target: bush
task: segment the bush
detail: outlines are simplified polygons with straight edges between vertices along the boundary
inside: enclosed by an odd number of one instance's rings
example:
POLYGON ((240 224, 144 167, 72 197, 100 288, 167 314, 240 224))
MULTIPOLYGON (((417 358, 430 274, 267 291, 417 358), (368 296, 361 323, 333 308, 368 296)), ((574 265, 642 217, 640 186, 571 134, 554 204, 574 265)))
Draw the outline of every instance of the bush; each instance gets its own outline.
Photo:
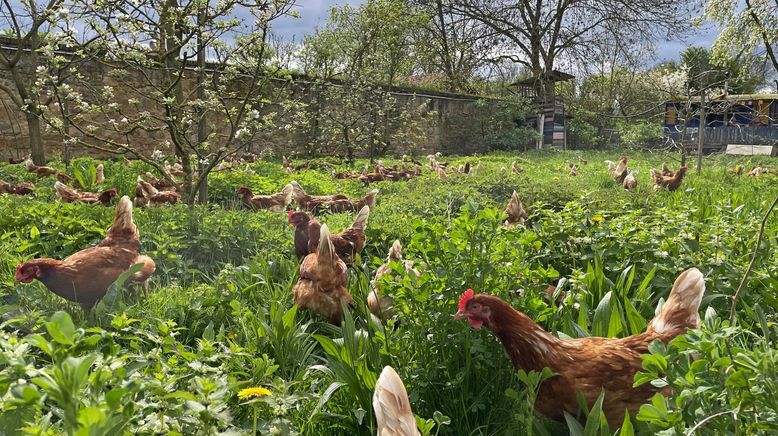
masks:
POLYGON ((637 147, 648 148, 660 144, 664 135, 664 131, 662 126, 655 122, 641 122, 626 121, 617 123, 617 129, 622 143, 631 147, 637 147))

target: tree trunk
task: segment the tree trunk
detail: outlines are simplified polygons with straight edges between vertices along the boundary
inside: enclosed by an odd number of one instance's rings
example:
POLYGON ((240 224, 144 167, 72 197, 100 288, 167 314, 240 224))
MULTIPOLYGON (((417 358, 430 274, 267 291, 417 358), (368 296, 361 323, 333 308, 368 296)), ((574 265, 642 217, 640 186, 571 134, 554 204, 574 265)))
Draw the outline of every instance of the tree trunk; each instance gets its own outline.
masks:
POLYGON ((354 162, 354 148, 350 140, 348 131, 348 127, 343 127, 343 132, 345 144, 347 151, 347 158, 348 164, 353 166, 354 162))
POLYGON ((177 150, 177 155, 181 160, 183 174, 183 189, 182 196, 186 204, 190 205, 194 205, 196 198, 196 194, 193 190, 193 183, 194 177, 192 171, 191 159, 184 150, 177 150))
MULTIPOLYGON (((205 85, 206 50, 205 43, 203 39, 202 29, 205 24, 205 8, 198 12, 198 24, 201 30, 198 33, 198 45, 197 62, 198 66, 197 77, 197 99, 203 102, 206 98, 205 85)), ((208 175, 206 171, 207 164, 201 161, 199 163, 199 174, 201 178, 198 194, 198 203, 203 204, 207 204, 208 194, 208 175)), ((206 113, 201 107, 198 111, 199 116, 197 133, 198 147, 207 142, 208 137, 206 113)))
MULTIPOLYGON (((63 115, 64 130, 66 137, 70 137, 69 107, 66 99, 61 104, 62 115, 63 115)), ((65 141, 63 153, 63 160, 66 168, 69 168, 71 160, 71 156, 70 143, 67 141, 65 141)))
POLYGON ((29 109, 26 113, 26 118, 28 129, 29 139, 31 150, 31 158, 36 165, 45 165, 45 155, 43 142, 41 134, 40 119, 38 115, 29 109))
POLYGON ((198 200, 197 200, 199 204, 207 204, 208 198, 208 174, 204 173, 206 170, 206 165, 203 163, 199 163, 199 174, 201 174, 202 180, 199 187, 198 194, 198 200))
POLYGON ((700 108, 699 122, 698 135, 698 144, 697 155, 696 170, 698 174, 701 172, 703 152, 704 148, 704 140, 706 121, 706 111, 705 90, 702 90, 700 94, 701 103, 700 108))

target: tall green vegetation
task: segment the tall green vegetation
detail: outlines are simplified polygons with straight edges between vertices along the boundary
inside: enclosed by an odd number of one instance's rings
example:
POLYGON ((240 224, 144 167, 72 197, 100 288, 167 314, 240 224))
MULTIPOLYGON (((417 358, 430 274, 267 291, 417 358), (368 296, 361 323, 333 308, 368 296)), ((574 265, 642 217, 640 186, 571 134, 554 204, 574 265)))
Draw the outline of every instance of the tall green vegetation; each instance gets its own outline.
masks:
MULTIPOLYGON (((407 182, 375 184, 381 191, 367 230, 367 246, 348 276, 355 306, 342 327, 334 327, 293 307, 291 294, 297 263, 293 251, 293 230, 282 213, 241 210, 234 187, 244 183, 261 193, 274 192, 295 178, 312 194, 364 194, 365 188, 355 181, 333 180, 325 170, 305 170, 287 175, 278 162, 260 160, 245 170, 215 173, 208 181, 217 205, 134 210, 144 252, 155 258, 158 268, 148 290, 112 289, 103 309, 87 313, 47 291, 40 283, 17 285, 12 281, 15 264, 34 256, 64 257, 100 241, 114 214, 110 208, 55 202, 51 179, 36 180, 35 197, 0 196, 0 428, 9 433, 80 434, 221 433, 333 435, 340 434, 375 435, 369 396, 382 365, 392 364, 404 380, 424 434, 536 434, 630 434, 698 432, 756 434, 777 431, 775 402, 778 269, 778 217, 767 217, 763 242, 756 248, 756 229, 777 193, 773 176, 737 177, 725 171, 736 164, 770 166, 770 157, 709 157, 701 175, 689 173, 678 192, 653 191, 647 173, 664 161, 676 168, 676 154, 630 153, 630 167, 638 171, 638 191, 632 194, 615 185, 600 162, 615 153, 532 152, 517 159, 515 153, 483 155, 476 175, 452 175, 445 181, 428 172, 407 182), (643 357, 645 371, 636 381, 672 388, 671 398, 657 397, 619 429, 604 429, 597 406, 577 420, 554 424, 532 413, 531 404, 544 373, 516 373, 499 342, 488 331, 476 331, 452 319, 458 296, 467 288, 498 295, 558 336, 627 336, 642 330, 680 271, 696 265, 706 275, 703 327, 643 357), (396 330, 369 316, 364 303, 375 270, 396 238, 404 244, 404 254, 423 274, 418 278, 397 264, 380 288, 394 299, 401 322, 396 330), (504 229, 499 213, 515 188, 531 215, 527 228, 504 229), (731 323, 725 313, 755 249, 758 254, 731 323), (567 161, 588 158, 576 177, 567 176, 567 161), (546 287, 566 277, 557 294, 548 297, 546 287), (518 175, 508 171, 513 160, 525 171, 518 175)), ((132 195, 135 177, 152 167, 104 162, 107 184, 132 195)), ((33 180, 21 167, 2 164, 0 179, 33 180)), ((349 213, 321 216, 335 231, 347 227, 353 218, 349 213)), ((450 156, 451 166, 476 162, 476 158, 450 156)), ((73 166, 88 169, 98 162, 79 158, 73 166)))

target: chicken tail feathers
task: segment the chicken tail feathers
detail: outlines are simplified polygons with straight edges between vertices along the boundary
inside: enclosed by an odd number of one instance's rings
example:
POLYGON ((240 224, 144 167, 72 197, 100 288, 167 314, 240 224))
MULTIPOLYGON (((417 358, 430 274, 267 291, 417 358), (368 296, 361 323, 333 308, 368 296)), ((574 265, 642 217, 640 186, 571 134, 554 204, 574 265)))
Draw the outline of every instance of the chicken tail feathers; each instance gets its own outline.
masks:
POLYGON ((511 213, 517 217, 522 215, 523 210, 523 206, 521 202, 517 192, 514 190, 511 197, 509 201, 508 208, 511 212, 511 213))
POLYGON ((295 191, 294 187, 291 183, 289 184, 288 184, 283 188, 281 192, 283 200, 283 203, 285 207, 289 205, 291 203, 294 191, 295 191))
POLYGON ((293 181, 289 183, 293 186, 293 193, 294 191, 296 197, 299 198, 299 197, 307 195, 305 191, 300 184, 296 181, 293 181))
POLYGON ((54 186, 57 193, 60 197, 65 197, 72 198, 78 196, 77 192, 60 181, 56 181, 54 186))
POLYGON ((688 329, 693 329, 699 327, 700 319, 698 311, 705 289, 704 275, 696 268, 690 268, 679 275, 675 282, 667 300, 662 306, 658 314, 648 325, 647 332, 659 334, 667 334, 677 330, 674 334, 683 334, 688 329))
MULTIPOLYGON (((365 196, 363 200, 365 204, 371 208, 375 206, 376 195, 378 194, 379 190, 377 189, 373 189, 365 196)), ((361 214, 364 209, 363 207, 363 210, 359 212, 361 214)))
POLYGON ((320 263, 333 265, 336 263, 337 255, 333 244, 331 240, 331 234, 326 224, 322 224, 320 230, 319 241, 317 251, 317 258, 320 263))
POLYGON ((97 184, 101 184, 105 181, 104 172, 104 168, 103 164, 99 164, 96 168, 95 183, 97 184))
POLYGON ((660 185, 663 181, 661 174, 654 169, 650 170, 651 177, 655 185, 660 185))
POLYGON ((420 434, 416 427, 415 420, 404 384, 394 369, 389 366, 385 366, 377 381, 373 397, 373 406, 377 423, 377 436, 394 435, 411 436, 420 434))
POLYGON ((352 229, 360 229, 364 231, 366 227, 367 222, 370 212, 370 206, 364 206, 359 212, 356 217, 353 223, 350 227, 352 229))
POLYGON ((402 246, 399 240, 395 240, 388 253, 388 260, 391 261, 393 260, 398 261, 402 260, 402 246))
POLYGON ((137 182, 141 187, 143 191, 147 197, 151 197, 158 194, 159 192, 154 186, 149 183, 145 181, 139 176, 137 180, 137 182))
POLYGON ((119 238, 124 239, 138 239, 139 237, 136 226, 134 225, 132 213, 132 203, 128 196, 124 195, 119 201, 115 210, 115 217, 112 225, 108 230, 106 234, 106 239, 115 239, 119 238))
POLYGON ((139 271, 133 274, 130 278, 132 281, 143 282, 149 279, 151 275, 155 272, 156 268, 155 262, 150 257, 146 256, 137 256, 136 263, 143 263, 143 268, 139 271))

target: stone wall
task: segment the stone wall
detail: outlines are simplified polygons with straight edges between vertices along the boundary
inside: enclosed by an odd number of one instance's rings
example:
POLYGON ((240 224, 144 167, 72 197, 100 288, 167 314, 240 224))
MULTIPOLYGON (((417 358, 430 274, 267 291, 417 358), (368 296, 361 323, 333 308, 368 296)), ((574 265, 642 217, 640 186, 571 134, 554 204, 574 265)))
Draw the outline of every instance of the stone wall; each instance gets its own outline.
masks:
MULTIPOLYGON (((387 87, 382 89, 392 95, 398 104, 418 107, 423 123, 419 139, 412 144, 402 143, 391 144, 385 152, 396 155, 407 154, 424 155, 438 151, 449 153, 461 153, 483 151, 470 140, 452 136, 446 126, 449 119, 458 118, 472 111, 472 104, 480 97, 398 87, 387 87)), ((29 137, 24 114, 4 92, 0 92, 0 158, 19 157, 29 153, 29 137)), ((308 154, 311 149, 304 147, 308 139, 296 129, 294 116, 289 115, 276 118, 273 127, 254 137, 248 147, 257 154, 270 147, 275 155, 308 154)), ((303 75, 286 79, 275 79, 270 82, 268 98, 275 103, 266 110, 281 113, 279 102, 285 99, 310 100, 315 92, 325 86, 337 87, 345 85, 339 81, 317 82, 303 75)), ((115 88, 115 101, 124 106, 128 99, 138 97, 137 84, 130 79, 119 82, 105 75, 105 67, 95 62, 89 62, 79 66, 86 76, 98 78, 93 85, 108 84, 115 88)), ((100 132, 114 139, 128 143, 146 154, 158 149, 171 154, 164 146, 167 136, 165 132, 139 131, 119 137, 109 131, 100 132)), ((43 133, 47 158, 62 155, 65 150, 63 137, 47 128, 43 133)), ((78 146, 70 146, 69 153, 74 156, 108 157, 106 153, 78 146)), ((6 87, 14 89, 8 72, 0 70, 0 82, 6 87)), ((149 99, 142 107, 161 116, 161 108, 155 107, 149 99)), ((321 152, 343 154, 343 150, 336 143, 321 152)), ((9 39, 0 38, 4 50, 10 54, 9 39)), ((193 80, 187 79, 184 84, 185 88, 194 86, 193 80)), ((363 149, 357 154, 364 155, 368 152, 363 149)), ((326 104, 339 104, 332 100, 326 104)))

